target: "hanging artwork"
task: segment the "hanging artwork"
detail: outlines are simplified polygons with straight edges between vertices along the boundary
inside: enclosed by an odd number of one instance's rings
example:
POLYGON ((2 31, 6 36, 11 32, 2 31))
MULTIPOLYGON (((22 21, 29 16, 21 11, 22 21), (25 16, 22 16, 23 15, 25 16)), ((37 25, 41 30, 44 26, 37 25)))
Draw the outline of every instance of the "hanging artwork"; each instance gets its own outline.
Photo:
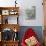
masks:
POLYGON ((2 15, 9 15, 9 10, 2 10, 2 15))
POLYGON ((31 9, 27 9, 25 10, 26 16, 26 20, 29 20, 37 18, 36 17, 36 7, 34 6, 32 6, 31 9))

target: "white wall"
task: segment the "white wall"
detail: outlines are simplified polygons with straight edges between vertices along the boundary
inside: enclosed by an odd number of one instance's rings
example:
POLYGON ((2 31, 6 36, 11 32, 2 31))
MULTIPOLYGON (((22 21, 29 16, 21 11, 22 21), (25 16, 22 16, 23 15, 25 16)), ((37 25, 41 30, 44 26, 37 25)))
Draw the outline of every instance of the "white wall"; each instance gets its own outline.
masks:
POLYGON ((43 26, 43 19, 44 15, 43 17, 43 11, 42 0, 24 0, 24 4, 23 7, 20 18, 21 18, 20 23, 22 23, 20 25, 24 26, 22 25, 26 26, 24 25, 29 26, 43 26), (36 6, 36 19, 34 20, 26 21, 25 18, 26 18, 25 11, 23 11, 27 8, 31 8, 31 6, 36 6), (21 16, 22 16, 23 17, 21 17, 21 16))
MULTIPOLYGON (((43 17, 43 11, 42 0, 17 0, 20 8, 20 13, 19 11, 20 15, 19 20, 19 24, 22 26, 43 26, 43 19, 44 15, 43 17), (36 19, 34 20, 27 21, 25 20, 26 16, 25 11, 26 8, 31 8, 31 6, 36 6, 36 19)), ((14 6, 15 5, 14 1, 16 0, 0 0, 0 6, 4 7, 5 5, 5 7, 8 6, 14 6)))
POLYGON ((16 0, 0 0, 0 6, 2 7, 6 6, 4 7, 8 6, 6 7, 13 6, 14 6, 15 3, 13 2, 16 0))

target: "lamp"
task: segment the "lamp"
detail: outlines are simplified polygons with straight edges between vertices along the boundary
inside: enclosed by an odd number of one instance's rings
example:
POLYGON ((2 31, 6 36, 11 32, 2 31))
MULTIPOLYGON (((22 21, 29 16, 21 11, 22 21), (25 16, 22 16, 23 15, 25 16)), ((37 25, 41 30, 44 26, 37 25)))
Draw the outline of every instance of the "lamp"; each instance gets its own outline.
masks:
POLYGON ((15 0, 15 8, 17 3, 16 1, 18 0, 15 0))

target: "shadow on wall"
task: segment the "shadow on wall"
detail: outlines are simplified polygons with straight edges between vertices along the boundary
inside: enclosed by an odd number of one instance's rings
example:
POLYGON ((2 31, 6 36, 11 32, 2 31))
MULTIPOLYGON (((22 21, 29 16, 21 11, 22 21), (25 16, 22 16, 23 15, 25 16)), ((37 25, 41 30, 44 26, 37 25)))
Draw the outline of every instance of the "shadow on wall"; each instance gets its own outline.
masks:
POLYGON ((31 28, 35 31, 40 42, 43 43, 43 33, 42 26, 21 26, 20 29, 19 35, 20 43, 22 39, 24 35, 24 34, 28 28, 31 28))

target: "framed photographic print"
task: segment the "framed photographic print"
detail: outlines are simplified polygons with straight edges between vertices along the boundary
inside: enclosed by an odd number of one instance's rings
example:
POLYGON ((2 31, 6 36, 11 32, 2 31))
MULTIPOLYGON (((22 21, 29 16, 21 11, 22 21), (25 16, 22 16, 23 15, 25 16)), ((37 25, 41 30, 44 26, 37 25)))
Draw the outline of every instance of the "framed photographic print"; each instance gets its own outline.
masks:
POLYGON ((9 15, 9 10, 2 10, 2 15, 9 15))
POLYGON ((29 9, 27 9, 25 10, 26 16, 26 20, 31 20, 36 18, 36 8, 37 7, 33 6, 29 9))

